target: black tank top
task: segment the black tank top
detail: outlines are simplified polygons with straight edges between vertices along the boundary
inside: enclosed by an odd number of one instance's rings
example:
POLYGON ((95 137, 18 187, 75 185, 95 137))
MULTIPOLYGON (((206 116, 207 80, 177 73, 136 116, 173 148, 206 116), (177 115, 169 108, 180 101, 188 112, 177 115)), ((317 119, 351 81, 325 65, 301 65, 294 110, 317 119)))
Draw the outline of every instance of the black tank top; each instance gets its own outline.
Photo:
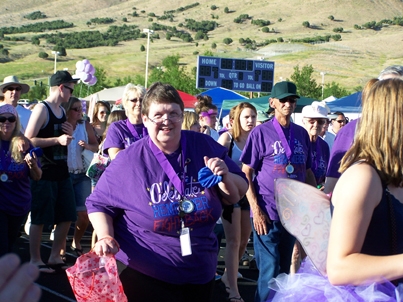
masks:
MULTIPOLYGON (((42 179, 47 180, 58 181, 63 180, 69 177, 67 162, 67 146, 58 145, 54 145, 49 147, 43 148, 43 155, 40 159, 40 161, 43 173, 42 175, 42 179)), ((44 128, 40 129, 37 138, 43 138, 58 137, 65 133, 62 130, 62 125, 66 120, 66 116, 64 110, 62 110, 62 115, 60 118, 56 117, 48 104, 44 101, 43 103, 48 111, 48 121, 44 128)))

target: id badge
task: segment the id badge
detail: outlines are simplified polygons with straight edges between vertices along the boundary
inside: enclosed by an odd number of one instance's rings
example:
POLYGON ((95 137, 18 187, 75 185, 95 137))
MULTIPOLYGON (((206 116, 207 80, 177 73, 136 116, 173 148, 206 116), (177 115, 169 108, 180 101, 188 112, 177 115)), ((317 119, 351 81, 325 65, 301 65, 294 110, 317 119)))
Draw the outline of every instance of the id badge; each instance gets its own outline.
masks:
POLYGON ((187 256, 192 254, 191 243, 190 237, 190 233, 189 228, 185 227, 184 226, 181 230, 180 240, 181 250, 182 256, 187 256))

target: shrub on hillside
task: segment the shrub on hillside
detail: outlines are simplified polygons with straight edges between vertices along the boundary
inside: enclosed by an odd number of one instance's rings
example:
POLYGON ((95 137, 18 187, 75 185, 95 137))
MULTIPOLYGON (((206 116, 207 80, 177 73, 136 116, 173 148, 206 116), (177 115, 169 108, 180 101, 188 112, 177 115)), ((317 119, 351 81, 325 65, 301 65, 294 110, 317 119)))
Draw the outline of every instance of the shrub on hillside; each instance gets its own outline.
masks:
POLYGON ((339 34, 335 35, 332 35, 331 38, 336 41, 340 41, 341 39, 341 35, 339 34))
POLYGON ((328 19, 332 21, 334 21, 334 19, 335 19, 333 15, 329 15, 331 16, 328 16, 328 19))
POLYGON ((36 12, 33 12, 24 16, 24 18, 31 20, 43 19, 47 17, 46 15, 39 11, 34 11, 36 12))
POLYGON ((336 27, 338 28, 334 28, 333 31, 334 32, 338 33, 342 33, 344 29, 341 27, 336 27))
POLYGON ((45 59, 49 57, 49 55, 45 52, 39 52, 38 56, 43 59, 45 59))
POLYGON ((110 18, 94 18, 90 19, 91 24, 92 23, 99 24, 109 24, 114 22, 114 19, 110 18))
POLYGON ((224 10, 225 13, 229 13, 230 11, 228 7, 225 7, 224 10))
POLYGON ((254 25, 261 26, 259 27, 267 26, 271 24, 272 23, 268 20, 256 19, 258 20, 252 20, 251 24, 252 23, 254 25))
POLYGON ((146 46, 142 45, 141 44, 140 51, 144 52, 145 51, 145 47, 146 46))
POLYGON ((217 6, 216 5, 212 5, 210 8, 212 9, 210 10, 216 10, 217 8, 217 6))
POLYGON ((231 44, 233 41, 231 38, 226 38, 222 40, 224 41, 223 42, 227 45, 231 44))
POLYGON ((309 28, 310 27, 310 23, 308 21, 304 21, 302 24, 304 27, 309 28))
POLYGON ((267 27, 263 27, 262 30, 262 32, 267 33, 271 32, 269 31, 271 30, 267 27))

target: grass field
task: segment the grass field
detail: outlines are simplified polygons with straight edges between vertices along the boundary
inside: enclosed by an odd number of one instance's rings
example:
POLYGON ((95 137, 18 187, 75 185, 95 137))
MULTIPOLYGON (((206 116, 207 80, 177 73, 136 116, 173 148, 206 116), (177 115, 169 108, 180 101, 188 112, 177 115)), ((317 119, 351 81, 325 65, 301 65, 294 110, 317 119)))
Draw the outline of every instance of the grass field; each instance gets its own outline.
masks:
MULTIPOLYGON (((334 81, 351 90, 355 87, 363 85, 368 79, 377 75, 382 68, 394 64, 402 65, 403 49, 403 28, 399 26, 389 26, 377 31, 371 30, 355 30, 354 24, 362 25, 367 22, 393 18, 403 13, 403 2, 396 0, 356 0, 352 1, 340 0, 329 1, 311 0, 302 1, 298 0, 267 0, 245 1, 235 0, 229 3, 223 0, 201 2, 197 7, 175 14, 174 22, 153 20, 149 21, 148 13, 154 13, 158 16, 169 10, 173 10, 197 2, 186 0, 178 1, 156 0, 152 1, 98 0, 72 0, 68 2, 59 0, 2 0, 0 4, 0 27, 17 26, 24 24, 62 19, 75 24, 75 28, 60 31, 106 30, 109 26, 86 26, 87 21, 96 17, 110 17, 116 20, 113 25, 123 25, 122 17, 126 17, 129 25, 137 24, 140 29, 150 27, 152 21, 174 27, 188 18, 198 20, 213 20, 219 23, 218 28, 209 33, 209 41, 200 41, 198 46, 193 43, 185 43, 177 39, 166 40, 164 32, 158 32, 161 38, 150 44, 149 57, 150 67, 160 66, 163 58, 173 54, 180 54, 180 63, 192 69, 196 64, 195 50, 202 54, 212 50, 215 56, 224 57, 250 58, 255 59, 262 56, 267 60, 275 62, 275 80, 289 78, 295 66, 312 65, 316 71, 315 76, 317 83, 321 82, 320 72, 325 72, 325 83, 334 81), (285 40, 334 34, 334 27, 343 27, 342 41, 314 45, 306 44, 278 43, 253 51, 247 51, 239 42, 239 38, 249 38, 258 42, 281 37, 285 40), (260 28, 248 21, 240 25, 232 21, 241 14, 247 14, 255 19, 270 20, 269 29, 275 28, 276 33, 263 33, 260 28), (46 14, 48 18, 35 21, 28 21, 23 16, 38 10, 46 14), (230 45, 225 45, 222 40, 227 37, 232 38, 234 42, 230 45), (307 20, 313 28, 304 28, 301 23, 307 20), (134 7, 140 17, 132 17, 127 14, 134 12, 134 7), (211 50, 212 42, 217 43, 217 49, 211 50), (334 15, 335 21, 328 20, 328 15, 334 15), (230 13, 224 13, 224 7, 229 7, 230 13), (211 9, 212 5, 217 6, 215 10, 211 9)), ((67 57, 58 58, 58 69, 67 68, 74 72, 76 61, 88 58, 94 66, 104 68, 111 80, 137 74, 144 75, 146 52, 140 52, 141 45, 147 46, 146 38, 133 41, 123 42, 115 47, 102 47, 86 49, 67 49, 67 57)), ((51 53, 53 46, 41 41, 41 46, 35 46, 28 42, 13 42, 1 41, 2 45, 9 50, 12 61, 0 64, 0 78, 13 73, 28 82, 34 79, 45 78, 53 72, 54 57, 51 53), (50 55, 47 60, 40 59, 37 54, 41 51, 45 51, 50 55)), ((20 34, 29 37, 34 34, 20 34)))

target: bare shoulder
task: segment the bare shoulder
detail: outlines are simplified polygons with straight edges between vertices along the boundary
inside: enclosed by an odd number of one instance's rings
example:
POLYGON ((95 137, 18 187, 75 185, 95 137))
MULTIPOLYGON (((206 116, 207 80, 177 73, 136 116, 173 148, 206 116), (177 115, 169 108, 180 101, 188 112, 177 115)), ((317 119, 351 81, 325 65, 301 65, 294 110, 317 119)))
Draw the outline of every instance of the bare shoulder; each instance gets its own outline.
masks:
POLYGON ((342 175, 336 185, 332 197, 332 201, 335 206, 340 202, 348 200, 352 202, 364 203, 369 206, 374 207, 378 205, 382 195, 382 182, 376 170, 370 165, 366 163, 358 163, 348 168, 342 175))
POLYGON ((230 144, 231 138, 230 134, 227 132, 225 132, 221 134, 218 140, 218 144, 219 143, 224 146, 224 147, 229 148, 230 144))

